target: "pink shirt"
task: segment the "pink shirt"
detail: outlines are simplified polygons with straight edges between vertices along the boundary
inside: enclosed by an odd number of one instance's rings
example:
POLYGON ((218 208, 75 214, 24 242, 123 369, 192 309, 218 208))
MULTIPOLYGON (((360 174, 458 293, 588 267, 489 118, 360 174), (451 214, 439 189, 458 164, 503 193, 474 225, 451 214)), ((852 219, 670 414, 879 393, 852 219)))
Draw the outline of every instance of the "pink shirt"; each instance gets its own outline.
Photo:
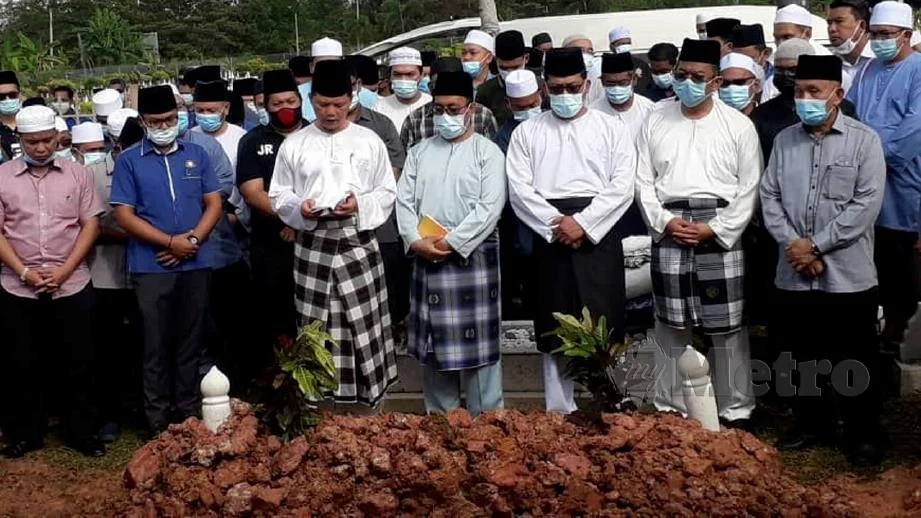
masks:
MULTIPOLYGON (((21 158, 0 164, 0 229, 24 265, 33 270, 44 267, 57 267, 64 264, 71 252, 84 222, 104 212, 96 191, 93 179, 83 166, 75 162, 56 159, 47 173, 41 178, 29 174, 27 165, 21 158)), ((17 273, 4 264, 0 273, 0 286, 12 295, 28 298, 38 298, 33 289, 22 282, 17 273)), ((90 272, 84 260, 70 277, 52 296, 56 298, 72 295, 83 289, 90 282, 90 272)))

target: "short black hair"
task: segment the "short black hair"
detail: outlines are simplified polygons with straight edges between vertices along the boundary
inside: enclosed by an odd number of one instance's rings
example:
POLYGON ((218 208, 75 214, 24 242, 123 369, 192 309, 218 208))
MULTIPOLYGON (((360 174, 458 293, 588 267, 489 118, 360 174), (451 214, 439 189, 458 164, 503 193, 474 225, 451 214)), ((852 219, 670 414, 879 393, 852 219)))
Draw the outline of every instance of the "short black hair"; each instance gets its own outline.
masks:
POLYGON ((46 102, 45 102, 44 98, 36 96, 37 97, 31 97, 24 100, 22 104, 22 107, 34 106, 38 105, 39 106, 46 106, 46 102))
POLYGON ((829 6, 829 9, 840 8, 850 8, 853 14, 858 21, 864 21, 868 22, 870 18, 870 7, 867 1, 861 0, 833 0, 829 6))
POLYGON ((647 53, 647 57, 649 61, 667 61, 674 66, 677 62, 679 54, 679 49, 674 44, 668 43, 657 43, 651 47, 647 53))
POLYGON ((127 86, 125 81, 123 79, 119 78, 114 78, 109 81, 109 85, 115 85, 117 84, 123 86, 127 86))
POLYGON ((67 93, 69 98, 73 99, 75 94, 74 90, 70 87, 65 85, 59 85, 55 87, 52 92, 52 95, 58 92, 62 91, 67 93))

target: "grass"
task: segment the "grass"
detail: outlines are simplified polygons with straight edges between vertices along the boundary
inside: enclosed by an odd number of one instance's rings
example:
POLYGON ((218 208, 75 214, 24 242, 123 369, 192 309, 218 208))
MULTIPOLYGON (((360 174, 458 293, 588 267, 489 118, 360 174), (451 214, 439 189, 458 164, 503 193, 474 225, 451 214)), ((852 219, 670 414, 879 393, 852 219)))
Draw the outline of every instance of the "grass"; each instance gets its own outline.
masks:
POLYGON ((49 435, 45 448, 32 455, 50 465, 65 471, 99 470, 109 472, 120 471, 124 469, 134 454, 144 443, 141 431, 128 429, 123 432, 117 441, 107 446, 107 453, 104 457, 96 458, 85 457, 80 453, 68 447, 54 434, 49 435))

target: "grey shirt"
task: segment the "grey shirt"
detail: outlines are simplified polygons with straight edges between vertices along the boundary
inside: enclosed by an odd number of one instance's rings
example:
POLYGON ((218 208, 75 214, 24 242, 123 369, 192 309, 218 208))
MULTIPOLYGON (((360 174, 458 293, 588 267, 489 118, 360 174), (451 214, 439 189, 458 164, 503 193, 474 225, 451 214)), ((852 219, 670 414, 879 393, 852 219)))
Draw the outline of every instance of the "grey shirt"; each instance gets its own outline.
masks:
MULTIPOLYGON (((405 161, 406 155, 400 136, 390 118, 380 113, 362 106, 356 124, 371 130, 379 136, 386 146, 392 166, 397 169, 402 169, 405 161)), ((376 230, 376 238, 383 243, 399 243, 399 238, 394 211, 385 223, 376 230)))
POLYGON ((883 201, 886 167, 880 139, 871 128, 839 112, 831 131, 823 137, 813 136, 801 123, 791 126, 778 133, 760 188, 763 214, 765 225, 781 249, 775 281, 777 287, 784 290, 799 291, 814 290, 837 293, 849 293, 867 290, 878 284, 873 256, 874 226, 883 201), (814 279, 799 275, 784 258, 786 245, 799 238, 811 238, 821 253, 826 268, 823 274, 814 279))

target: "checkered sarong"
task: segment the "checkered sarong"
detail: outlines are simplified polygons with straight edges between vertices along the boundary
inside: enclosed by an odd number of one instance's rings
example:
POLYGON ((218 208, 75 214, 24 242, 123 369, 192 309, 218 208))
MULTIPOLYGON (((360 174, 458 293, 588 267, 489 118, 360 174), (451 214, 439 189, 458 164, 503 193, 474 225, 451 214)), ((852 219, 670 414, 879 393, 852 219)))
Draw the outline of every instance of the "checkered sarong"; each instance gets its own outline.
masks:
POLYGON ((420 361, 439 371, 471 369, 496 363, 500 356, 500 328, 501 322, 500 299, 499 244, 497 232, 485 241, 466 259, 455 253, 442 263, 434 263, 418 258, 414 262, 408 348, 409 352, 420 361))
POLYGON ((321 220, 315 230, 300 232, 294 252, 295 303, 303 325, 315 320, 324 321, 337 346, 332 350, 339 377, 339 388, 333 395, 337 402, 348 403, 359 402, 374 406, 397 379, 396 357, 393 343, 382 259, 373 231, 359 232, 354 218, 342 220, 321 220))
MULTIPOLYGON (((664 236, 658 243, 654 242, 652 248, 651 270, 656 316, 660 322, 676 328, 702 327, 705 333, 718 334, 736 331, 742 324, 744 297, 744 254, 740 240, 729 250, 724 249, 714 240, 695 247, 681 246, 669 236, 664 236)), ((685 201, 666 204, 666 208, 679 217, 692 222, 706 222, 715 217, 717 208, 727 205, 724 200, 710 199, 694 199, 685 201)))

